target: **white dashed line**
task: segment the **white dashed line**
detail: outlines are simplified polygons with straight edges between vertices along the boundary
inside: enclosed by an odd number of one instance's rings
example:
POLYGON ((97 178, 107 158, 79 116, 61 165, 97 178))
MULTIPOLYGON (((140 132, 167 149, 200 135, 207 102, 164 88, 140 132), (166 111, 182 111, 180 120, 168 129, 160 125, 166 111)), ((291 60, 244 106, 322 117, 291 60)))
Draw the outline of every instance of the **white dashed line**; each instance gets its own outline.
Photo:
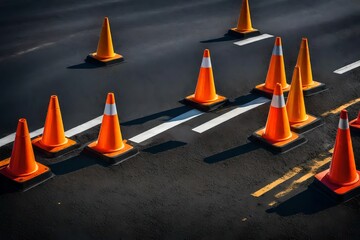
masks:
POLYGON ((338 74, 342 74, 349 71, 354 69, 360 66, 360 60, 358 61, 357 61, 348 65, 345 66, 341 68, 334 71, 334 73, 338 74))
POLYGON ((166 122, 146 131, 140 134, 135 136, 129 140, 136 143, 140 143, 163 132, 172 128, 180 124, 190 120, 203 114, 203 112, 193 109, 174 118, 173 118, 166 122))
POLYGON ((273 35, 267 34, 264 34, 250 38, 235 42, 234 43, 235 45, 242 46, 255 42, 263 40, 269 38, 274 37, 273 35))
POLYGON ((245 104, 241 105, 234 109, 226 113, 207 122, 197 127, 192 129, 194 131, 200 133, 202 133, 225 122, 241 114, 257 107, 261 105, 270 101, 269 99, 262 97, 256 99, 245 104))

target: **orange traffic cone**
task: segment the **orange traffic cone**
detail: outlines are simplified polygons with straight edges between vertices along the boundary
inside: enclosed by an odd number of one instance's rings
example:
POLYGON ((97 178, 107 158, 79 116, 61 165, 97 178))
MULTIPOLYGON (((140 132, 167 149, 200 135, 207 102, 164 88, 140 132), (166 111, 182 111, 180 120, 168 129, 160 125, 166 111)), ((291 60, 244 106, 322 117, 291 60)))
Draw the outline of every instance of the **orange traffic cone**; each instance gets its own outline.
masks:
POLYGON ((338 127, 332 159, 331 163, 330 168, 322 172, 315 175, 315 182, 338 200, 346 200, 350 198, 355 195, 360 193, 360 182, 359 177, 360 171, 356 171, 356 166, 354 156, 348 120, 348 114, 346 110, 342 110, 340 115, 340 119, 338 127))
POLYGON ((310 130, 323 124, 320 119, 321 118, 317 118, 311 115, 306 113, 306 111, 302 87, 301 69, 296 65, 293 75, 291 85, 286 104, 287 111, 290 124, 292 131, 299 133, 305 132, 310 130))
POLYGON ((207 49, 205 49, 204 52, 197 84, 196 88, 195 93, 189 96, 184 99, 184 103, 192 106, 203 111, 208 111, 216 109, 225 104, 229 100, 223 96, 217 95, 216 91, 215 86, 212 68, 210 56, 210 51, 207 49))
POLYGON ((350 124, 350 128, 354 133, 357 132, 355 133, 360 133, 360 112, 359 110, 358 116, 357 118, 351 121, 350 120, 349 126, 350 124))
POLYGON ((297 61, 297 65, 300 67, 302 80, 302 86, 304 94, 304 96, 309 96, 326 90, 326 88, 325 84, 319 82, 313 81, 312 69, 311 65, 309 49, 308 44, 308 39, 306 38, 302 38, 302 39, 298 56, 297 61))
POLYGON ((9 165, 0 169, 0 173, 4 176, 12 181, 16 186, 22 190, 26 190, 35 186, 45 181, 53 176, 49 168, 37 162, 36 162, 31 142, 27 124, 26 119, 20 119, 18 123, 16 134, 11 156, 9 160, 9 165))
POLYGON ((231 28, 228 33, 241 38, 242 38, 255 36, 260 34, 260 32, 252 27, 250 12, 250 10, 248 0, 243 0, 240 14, 236 28, 231 28))
POLYGON ((108 93, 103 117, 98 139, 97 141, 91 143, 87 146, 87 150, 97 155, 110 164, 117 164, 135 155, 138 151, 132 146, 128 144, 126 140, 123 140, 122 136, 115 102, 115 98, 113 93, 108 93))
POLYGON ((291 132, 284 98, 282 89, 281 84, 278 83, 275 88, 265 128, 263 128, 254 132, 250 139, 251 140, 259 142, 263 144, 271 150, 275 152, 284 152, 294 148, 306 142, 307 141, 304 137, 293 132, 291 132))
POLYGON ((109 21, 107 17, 105 17, 104 20, 102 27, 98 44, 97 51, 94 53, 89 54, 86 60, 86 61, 96 63, 103 65, 106 65, 120 62, 124 60, 123 56, 114 52, 111 34, 109 21))
POLYGON ((50 157, 54 157, 62 155, 69 152, 80 146, 76 142, 70 139, 65 137, 63 123, 59 104, 57 96, 54 95, 50 97, 50 101, 48 106, 48 110, 45 122, 44 130, 42 136, 35 138, 32 142, 35 148, 50 157))
POLYGON ((282 47, 281 38, 277 37, 275 41, 275 45, 274 46, 270 63, 268 70, 266 79, 265 83, 256 86, 253 90, 254 92, 259 93, 266 96, 267 97, 271 97, 275 88, 277 83, 280 83, 282 87, 282 92, 286 93, 289 91, 290 87, 287 83, 284 62, 282 47))

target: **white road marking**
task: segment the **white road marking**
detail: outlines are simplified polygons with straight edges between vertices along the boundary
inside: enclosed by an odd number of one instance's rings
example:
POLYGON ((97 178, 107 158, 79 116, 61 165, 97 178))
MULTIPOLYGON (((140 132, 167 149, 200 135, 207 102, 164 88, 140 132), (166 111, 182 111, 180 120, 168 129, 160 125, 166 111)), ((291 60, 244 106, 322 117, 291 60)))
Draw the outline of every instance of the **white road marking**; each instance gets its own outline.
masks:
POLYGON ((226 113, 207 122, 197 127, 192 129, 194 131, 200 133, 202 133, 225 122, 241 114, 257 107, 270 101, 269 99, 262 97, 260 97, 247 103, 239 106, 236 108, 226 113))
POLYGON ((103 116, 104 115, 100 116, 87 122, 80 125, 69 130, 65 132, 65 134, 67 137, 71 137, 75 135, 85 131, 100 124, 101 124, 103 116))
MULTIPOLYGON (((0 139, 0 147, 12 142, 15 140, 15 134, 17 133, 13 133, 5 137, 0 139)), ((43 129, 45 128, 41 128, 39 129, 34 131, 30 133, 30 137, 32 138, 39 135, 43 133, 43 129)))
POLYGON ((54 44, 56 42, 48 42, 50 43, 45 43, 35 47, 28 49, 26 49, 26 50, 15 53, 15 55, 22 55, 27 53, 32 52, 36 50, 41 49, 41 48, 49 46, 54 44))
POLYGON ((140 134, 135 136, 129 140, 136 143, 140 143, 159 134, 176 126, 180 124, 190 120, 203 114, 204 113, 198 110, 194 109, 193 109, 178 116, 174 118, 173 118, 166 122, 146 131, 140 134))
POLYGON ((358 61, 357 61, 348 65, 345 66, 334 71, 334 73, 338 74, 342 74, 358 67, 360 67, 360 60, 358 61))
POLYGON ((235 45, 242 46, 255 42, 263 40, 269 38, 274 37, 273 35, 267 34, 264 34, 250 38, 235 42, 234 43, 235 45))

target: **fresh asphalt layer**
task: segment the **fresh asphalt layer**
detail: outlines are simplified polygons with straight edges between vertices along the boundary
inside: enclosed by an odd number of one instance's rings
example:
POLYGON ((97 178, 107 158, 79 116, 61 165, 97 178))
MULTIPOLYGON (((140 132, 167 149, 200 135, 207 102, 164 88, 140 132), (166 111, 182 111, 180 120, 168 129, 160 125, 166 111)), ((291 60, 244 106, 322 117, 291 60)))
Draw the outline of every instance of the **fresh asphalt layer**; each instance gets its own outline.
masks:
MULTIPOLYGON (((0 27, 3 33, 0 39, 0 80, 1 98, 0 139, 15 132, 18 118, 26 117, 31 132, 43 126, 50 94, 58 95, 66 131, 102 115, 107 92, 114 92, 124 138, 129 139, 192 109, 182 105, 179 101, 194 91, 203 51, 210 48, 217 92, 230 98, 231 104, 217 111, 199 116, 135 145, 140 149, 140 154, 116 166, 109 167, 79 151, 56 159, 45 158, 37 154, 37 160, 50 166, 56 177, 41 185, 24 193, 11 192, 1 181, 0 204, 0 239, 298 239, 357 239, 360 232, 360 196, 342 204, 336 204, 311 187, 312 177, 280 199, 274 196, 309 170, 307 164, 316 158, 322 158, 334 144, 339 114, 331 114, 323 118, 325 125, 305 134, 308 143, 285 154, 275 155, 248 141, 248 136, 265 125, 269 104, 263 104, 202 133, 191 130, 202 124, 230 111, 254 96, 247 96, 254 86, 264 82, 275 38, 269 38, 243 46, 234 45, 237 40, 224 36, 229 28, 235 26, 241 1, 222 0, 164 1, 125 0, 83 1, 55 0, 49 1, 7 0, 0 3, 0 27), (97 68, 82 61, 88 53, 95 51, 104 15, 109 17, 115 50, 125 56, 125 62, 111 67, 97 68), (305 166, 304 171, 258 198, 250 195, 298 166, 305 166)), ((360 18, 360 5, 354 0, 338 1, 296 1, 292 0, 260 1, 252 0, 250 4, 253 25, 263 33, 282 37, 287 78, 290 83, 302 36, 308 36, 314 79, 327 85, 328 91, 306 98, 307 111, 316 116, 360 97, 360 67, 340 75, 333 72, 360 59, 360 18)), ((99 125, 73 137, 83 145, 97 138, 99 125)), ((355 156, 360 169, 360 137, 352 136, 355 156)), ((355 118, 360 106, 358 102, 347 108, 351 120, 355 118)), ((0 148, 0 156, 4 158, 10 156, 11 143, 0 148)))

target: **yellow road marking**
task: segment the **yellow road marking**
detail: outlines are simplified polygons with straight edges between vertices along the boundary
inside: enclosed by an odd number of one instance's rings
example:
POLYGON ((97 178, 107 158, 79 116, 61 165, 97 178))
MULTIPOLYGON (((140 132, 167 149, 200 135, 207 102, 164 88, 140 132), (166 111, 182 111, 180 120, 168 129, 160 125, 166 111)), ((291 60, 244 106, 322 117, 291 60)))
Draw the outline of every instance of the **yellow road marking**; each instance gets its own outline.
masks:
POLYGON ((297 175, 302 169, 301 167, 295 167, 286 173, 281 177, 273 182, 269 184, 257 191, 251 194, 251 195, 255 197, 259 197, 271 190, 277 186, 288 180, 293 177, 297 175))
MULTIPOLYGON (((255 197, 259 197, 263 195, 289 179, 294 177, 302 171, 302 170, 310 168, 310 169, 305 175, 300 178, 296 180, 287 188, 283 191, 275 195, 276 199, 286 195, 287 194, 298 187, 299 184, 305 181, 313 176, 319 168, 331 161, 331 157, 325 157, 327 158, 321 160, 317 159, 315 159, 309 163, 304 166, 299 166, 295 167, 286 173, 281 177, 274 181, 257 191, 251 194, 251 195, 255 197)), ((324 153, 319 155, 321 156, 319 157, 324 157, 327 155, 324 153)), ((333 148, 328 151, 328 153, 332 153, 334 148, 333 148)))
POLYGON ((328 157, 324 159, 319 161, 314 160, 314 164, 308 172, 300 178, 292 182, 285 190, 280 192, 276 194, 275 195, 276 198, 280 198, 286 195, 292 191, 299 187, 299 185, 309 179, 314 176, 319 168, 330 162, 332 157, 328 157))
POLYGON ((340 106, 336 108, 326 112, 320 115, 323 117, 325 117, 331 114, 336 114, 340 112, 344 109, 350 106, 359 102, 360 102, 360 98, 359 98, 352 100, 347 103, 340 106))
POLYGON ((277 202, 275 201, 273 201, 269 203, 268 206, 272 207, 273 206, 277 204, 277 202))

